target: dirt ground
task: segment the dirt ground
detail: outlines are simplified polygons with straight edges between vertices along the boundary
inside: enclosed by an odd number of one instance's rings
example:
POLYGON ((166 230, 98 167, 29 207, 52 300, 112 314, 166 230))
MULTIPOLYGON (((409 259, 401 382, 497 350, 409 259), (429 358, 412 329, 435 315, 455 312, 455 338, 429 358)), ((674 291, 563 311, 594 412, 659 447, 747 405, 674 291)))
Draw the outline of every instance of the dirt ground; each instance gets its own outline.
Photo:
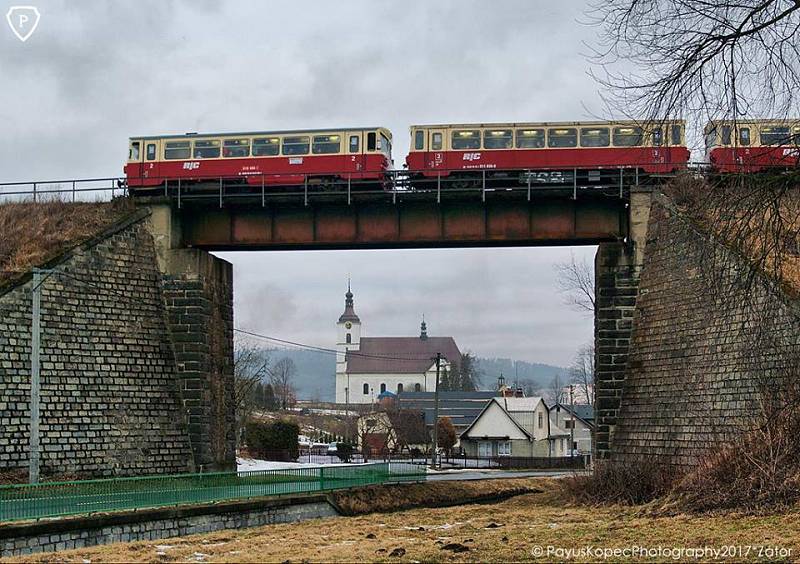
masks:
POLYGON ((576 561, 796 561, 800 552, 800 509, 776 516, 704 516, 648 517, 637 507, 569 507, 556 495, 553 481, 541 479, 505 480, 532 488, 539 493, 522 494, 500 502, 434 509, 413 509, 391 513, 373 513, 350 517, 341 517, 163 540, 109 545, 16 560, 59 562, 314 562, 429 561, 456 562, 576 561), (649 554, 611 553, 614 549, 638 550, 634 547, 643 547, 654 552, 649 554), (706 551, 697 558, 695 553, 676 553, 681 548, 706 551))

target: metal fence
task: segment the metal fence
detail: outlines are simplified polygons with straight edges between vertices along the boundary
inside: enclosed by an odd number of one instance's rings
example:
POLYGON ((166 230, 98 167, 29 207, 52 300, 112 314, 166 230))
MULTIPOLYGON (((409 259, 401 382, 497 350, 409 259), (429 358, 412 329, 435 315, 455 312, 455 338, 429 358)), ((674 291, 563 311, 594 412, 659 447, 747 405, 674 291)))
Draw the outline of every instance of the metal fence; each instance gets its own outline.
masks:
POLYGON ((18 485, 0 486, 0 522, 92 513, 208 503, 272 496, 319 492, 372 484, 424 480, 426 471, 423 466, 405 463, 375 463, 362 465, 333 466, 240 472, 156 476, 18 485))

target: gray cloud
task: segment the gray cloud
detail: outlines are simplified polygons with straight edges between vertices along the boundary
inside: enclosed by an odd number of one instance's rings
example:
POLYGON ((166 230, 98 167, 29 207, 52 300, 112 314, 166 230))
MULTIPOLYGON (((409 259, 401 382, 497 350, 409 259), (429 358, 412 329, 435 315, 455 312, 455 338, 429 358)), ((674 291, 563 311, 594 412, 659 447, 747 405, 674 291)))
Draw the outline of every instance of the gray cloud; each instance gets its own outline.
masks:
MULTIPOLYGON (((0 181, 121 175, 128 136, 141 134, 382 124, 395 132, 395 162, 399 168, 408 148, 408 127, 411 123, 583 119, 600 111, 600 105, 579 40, 592 32, 578 23, 583 2, 541 3, 528 0, 376 2, 372 0, 271 2, 160 1, 32 0, 42 11, 42 21, 34 36, 22 45, 4 26, 0 28, 0 181)), ((348 271, 353 274, 359 311, 369 334, 416 334, 421 313, 425 311, 432 333, 455 335, 462 347, 487 356, 499 355, 568 364, 574 351, 591 337, 591 321, 568 309, 555 293, 552 263, 570 256, 567 249, 510 249, 492 250, 225 254, 236 266, 236 323, 273 335, 330 346, 348 271)), ((575 251, 590 257, 593 248, 575 251)))

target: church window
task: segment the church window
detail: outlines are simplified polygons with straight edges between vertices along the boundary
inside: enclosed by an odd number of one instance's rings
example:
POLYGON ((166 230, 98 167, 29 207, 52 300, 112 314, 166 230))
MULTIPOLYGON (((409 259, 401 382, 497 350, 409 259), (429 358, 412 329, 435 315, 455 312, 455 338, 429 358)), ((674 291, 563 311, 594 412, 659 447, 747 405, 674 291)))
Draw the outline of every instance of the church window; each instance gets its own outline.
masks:
POLYGON ((403 389, 403 385, 402 383, 398 383, 397 386, 397 394, 402 393, 403 389))
POLYGON ((364 395, 368 395, 369 393, 369 387, 367 383, 364 383, 363 386, 363 393, 364 395))
POLYGON ((380 388, 381 393, 385 392, 386 390, 386 385, 385 383, 381 383, 380 388))
POLYGON ((351 344, 352 338, 351 340, 351 335, 352 334, 348 333, 346 335, 346 342, 347 344, 351 344))
POLYGON ((415 392, 420 392, 421 390, 421 385, 418 383, 416 383, 414 387, 415 392))

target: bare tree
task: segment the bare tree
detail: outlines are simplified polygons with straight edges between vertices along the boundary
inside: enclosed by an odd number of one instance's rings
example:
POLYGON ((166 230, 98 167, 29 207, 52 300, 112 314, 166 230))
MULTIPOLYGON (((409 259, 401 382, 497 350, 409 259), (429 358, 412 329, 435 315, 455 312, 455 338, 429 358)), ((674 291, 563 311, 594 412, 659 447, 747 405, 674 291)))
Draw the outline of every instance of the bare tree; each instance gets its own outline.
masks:
POLYGON ((287 357, 283 357, 269 370, 270 380, 281 408, 285 410, 294 401, 295 393, 293 382, 297 374, 297 370, 293 360, 287 357))
POLYGON ((554 266, 557 276, 557 282, 558 291, 564 296, 564 303, 576 310, 589 314, 593 314, 595 310, 595 295, 594 272, 593 267, 585 260, 578 261, 575 256, 571 254, 570 261, 559 263, 554 266))
POLYGON ((601 71, 594 74, 607 89, 607 100, 612 108, 624 114, 651 120, 678 116, 734 119, 743 115, 786 115, 797 110, 797 94, 800 83, 800 1, 788 0, 593 0, 588 13, 589 22, 600 27, 599 39, 594 48, 595 62, 601 71))
POLYGON ((592 342, 580 348, 570 368, 570 380, 577 388, 577 397, 581 403, 587 402, 590 405, 594 405, 594 389, 595 367, 595 350, 592 342))
POLYGON ((241 439, 244 425, 253 413, 258 399, 255 392, 258 386, 267 375, 269 363, 269 356, 266 351, 244 341, 237 341, 234 353, 234 388, 233 392, 237 429, 237 442, 241 439))
POLYGON ((553 377, 545 391, 546 395, 546 399, 551 406, 559 403, 563 403, 564 397, 564 384, 560 375, 556 373, 553 377))

